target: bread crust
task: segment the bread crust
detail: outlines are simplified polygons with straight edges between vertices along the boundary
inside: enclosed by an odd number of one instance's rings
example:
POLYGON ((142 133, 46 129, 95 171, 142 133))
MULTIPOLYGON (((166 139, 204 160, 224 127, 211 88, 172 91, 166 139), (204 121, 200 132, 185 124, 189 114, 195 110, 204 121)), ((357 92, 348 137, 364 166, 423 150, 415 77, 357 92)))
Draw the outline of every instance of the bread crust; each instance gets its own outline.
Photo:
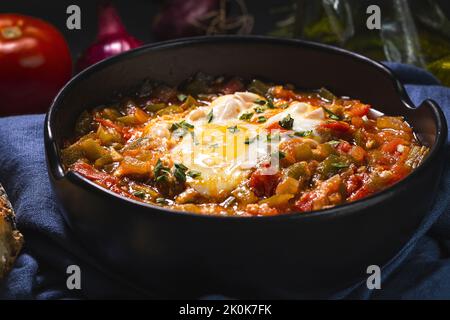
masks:
POLYGON ((1 184, 0 185, 0 281, 4 278, 11 269, 23 245, 23 236, 17 229, 15 221, 15 217, 13 209, 1 184))

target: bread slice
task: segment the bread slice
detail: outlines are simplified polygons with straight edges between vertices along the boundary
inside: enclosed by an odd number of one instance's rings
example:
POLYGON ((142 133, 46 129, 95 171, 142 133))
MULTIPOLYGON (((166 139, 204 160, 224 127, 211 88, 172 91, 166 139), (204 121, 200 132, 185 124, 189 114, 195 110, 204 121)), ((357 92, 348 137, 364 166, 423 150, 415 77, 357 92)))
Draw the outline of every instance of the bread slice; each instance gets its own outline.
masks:
POLYGON ((4 278, 11 268, 23 244, 23 235, 17 230, 15 222, 14 212, 4 189, 0 183, 0 281, 4 278))

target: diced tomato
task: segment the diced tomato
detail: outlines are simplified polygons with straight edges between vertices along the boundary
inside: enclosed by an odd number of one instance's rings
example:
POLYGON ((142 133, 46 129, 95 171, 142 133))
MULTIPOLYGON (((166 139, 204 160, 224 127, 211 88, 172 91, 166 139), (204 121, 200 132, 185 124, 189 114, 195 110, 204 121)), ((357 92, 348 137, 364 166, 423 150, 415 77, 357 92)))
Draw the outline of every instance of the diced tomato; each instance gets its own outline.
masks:
POLYGON ((320 128, 331 129, 331 130, 344 133, 349 131, 350 130, 350 126, 348 123, 341 121, 336 121, 332 122, 326 122, 319 125, 320 128))
POLYGON ((359 103, 357 103, 353 105, 348 112, 351 116, 356 117, 361 117, 367 115, 370 109, 370 106, 365 104, 359 103))
POLYGON ((345 182, 346 190, 347 194, 351 194, 353 193, 361 187, 363 183, 363 179, 358 175, 353 175, 345 182))
POLYGON ((319 98, 310 97, 302 95, 297 95, 296 100, 300 102, 305 102, 310 104, 314 106, 319 106, 324 104, 324 101, 319 98))
POLYGON ((353 193, 347 199, 347 201, 355 201, 363 198, 373 193, 367 185, 363 185, 363 186, 353 193))
POLYGON ((108 119, 98 118, 94 118, 94 122, 95 121, 106 127, 113 128, 117 131, 117 132, 122 133, 123 129, 123 127, 118 125, 114 123, 110 120, 108 119))
POLYGON ((393 138, 393 139, 387 142, 382 145, 381 150, 384 152, 390 153, 392 154, 396 152, 399 145, 403 145, 408 144, 408 142, 401 138, 393 138))
POLYGON ((278 184, 280 181, 281 175, 280 171, 273 174, 267 174, 270 173, 266 168, 260 168, 253 172, 250 178, 249 184, 250 188, 252 188, 256 195, 260 197, 265 196, 269 196, 273 195, 278 184))
POLYGON ((353 146, 348 154, 352 157, 358 162, 363 162, 367 155, 367 153, 362 147, 358 146, 353 146))
POLYGON ((279 214, 279 213, 278 209, 270 207, 266 204, 248 204, 246 207, 245 211, 250 214, 252 215, 259 216, 259 215, 264 216, 271 216, 279 214))
POLYGON ((337 147, 337 150, 341 153, 347 153, 352 149, 352 145, 349 142, 345 141, 341 141, 337 147))
POLYGON ((267 127, 268 130, 274 130, 287 131, 286 129, 280 126, 278 122, 275 122, 273 123, 268 126, 267 127))
POLYGON ((291 90, 285 89, 281 86, 275 86, 270 89, 271 94, 276 98, 277 98, 285 100, 292 100, 297 98, 297 95, 291 90))
POLYGON ((117 177, 108 174, 100 171, 95 168, 89 164, 79 161, 72 166, 72 170, 91 180, 108 189, 123 196, 136 200, 143 201, 139 198, 124 190, 118 186, 119 180, 117 177))
POLYGON ((110 188, 110 190, 125 197, 140 201, 142 201, 143 200, 126 191, 116 185, 112 185, 110 188))
POLYGON ((135 133, 133 129, 128 127, 124 127, 122 131, 122 135, 124 139, 128 141, 134 134, 135 133))
POLYGON ((364 122, 361 117, 357 116, 355 116, 351 118, 351 122, 354 127, 359 128, 363 127, 364 123, 364 122))
POLYGON ((329 196, 337 193, 339 194, 336 195, 340 197, 340 188, 342 184, 342 178, 338 175, 336 175, 323 182, 314 190, 303 194, 301 198, 295 203, 295 208, 300 211, 309 211, 322 209, 325 206, 330 204, 329 196))
POLYGON ((295 204, 295 208, 300 211, 303 212, 312 211, 313 207, 313 202, 315 198, 315 193, 313 192, 307 192, 309 193, 305 193, 295 204))
POLYGON ((391 172, 393 173, 390 182, 391 184, 397 182, 401 180, 410 173, 411 169, 402 163, 398 163, 393 166, 392 165, 391 172))

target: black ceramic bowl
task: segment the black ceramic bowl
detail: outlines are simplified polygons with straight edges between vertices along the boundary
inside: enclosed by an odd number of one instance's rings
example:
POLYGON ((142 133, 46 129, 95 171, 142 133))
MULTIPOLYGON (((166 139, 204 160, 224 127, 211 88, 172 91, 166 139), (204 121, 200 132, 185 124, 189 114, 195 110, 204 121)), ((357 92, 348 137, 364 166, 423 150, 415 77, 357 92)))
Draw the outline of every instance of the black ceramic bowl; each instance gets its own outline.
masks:
POLYGON ((202 37, 162 43, 143 47, 101 62, 74 77, 57 96, 46 118, 45 141, 49 172, 55 190, 65 209, 65 219, 78 238, 96 258, 100 266, 161 297, 191 297, 211 292, 228 294, 234 297, 314 297, 364 278, 369 265, 381 265, 393 257, 412 234, 431 206, 443 165, 443 149, 447 131, 444 115, 434 102, 426 100, 417 108, 413 106, 403 87, 386 67, 354 53, 323 45, 300 41, 255 37, 202 37), (214 75, 224 74, 269 79, 276 83, 290 83, 303 88, 327 88, 337 94, 359 99, 390 115, 403 115, 412 125, 420 140, 432 149, 425 161, 405 179, 384 191, 356 202, 316 212, 266 217, 218 217, 171 211, 125 198, 102 188, 73 172, 64 172, 60 160, 61 142, 72 135, 76 119, 83 110, 110 101, 118 93, 124 93, 149 78, 175 85, 199 71, 214 75))

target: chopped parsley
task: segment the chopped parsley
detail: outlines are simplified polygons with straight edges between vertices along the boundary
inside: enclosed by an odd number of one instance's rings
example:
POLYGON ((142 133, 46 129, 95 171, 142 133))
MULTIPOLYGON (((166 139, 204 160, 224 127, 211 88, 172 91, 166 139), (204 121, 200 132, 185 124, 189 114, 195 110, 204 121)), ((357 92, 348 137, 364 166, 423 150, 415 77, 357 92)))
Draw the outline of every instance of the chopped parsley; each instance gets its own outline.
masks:
POLYGON ((186 172, 186 175, 194 179, 199 178, 201 175, 202 174, 198 171, 194 170, 190 170, 186 172))
POLYGON ((169 203, 169 202, 167 199, 163 198, 156 198, 156 203, 161 204, 168 205, 169 203))
POLYGON ((244 143, 248 145, 249 144, 253 143, 256 139, 256 137, 250 138, 247 137, 244 142, 244 143))
POLYGON ((267 118, 263 116, 259 116, 257 119, 258 124, 259 123, 263 123, 267 121, 267 118))
POLYGON ((145 199, 146 197, 146 193, 143 191, 134 191, 132 194, 136 197, 137 197, 141 199, 145 199))
POLYGON ((252 118, 253 114, 254 113, 249 112, 251 113, 245 113, 241 115, 239 119, 242 120, 250 120, 252 118))
POLYGON ((184 164, 180 163, 175 163, 174 165, 176 169, 179 169, 183 171, 187 171, 188 169, 184 164))
POLYGON ((170 172, 169 168, 165 167, 160 159, 158 159, 153 171, 155 179, 156 182, 160 182, 167 181, 169 176, 170 172))
POLYGON ((335 120, 340 120, 340 117, 336 114, 330 110, 324 107, 322 107, 324 111, 328 114, 329 118, 335 120))
POLYGON ((304 137, 311 136, 313 132, 312 130, 308 130, 306 131, 298 131, 294 133, 295 136, 300 137, 304 137))
POLYGON ((182 129, 189 130, 194 128, 194 126, 183 120, 183 121, 177 123, 173 123, 170 128, 170 131, 174 131, 178 129, 182 129))
POLYGON ((186 172, 188 169, 187 167, 180 163, 175 163, 174 166, 175 167, 174 172, 174 176, 179 182, 184 183, 186 182, 186 172))
POLYGON ((283 128, 289 130, 291 130, 293 126, 294 120, 290 115, 289 113, 287 116, 280 121, 279 120, 279 125, 283 128))
POLYGON ((254 103, 259 105, 263 106, 267 103, 266 101, 261 99, 258 99, 254 101, 254 103))
POLYGON ((280 140, 280 134, 278 133, 273 134, 269 133, 266 136, 266 138, 267 142, 271 142, 273 140, 271 139, 280 140))
POLYGON ((169 129, 171 132, 175 132, 175 135, 179 137, 181 137, 183 136, 194 128, 194 126, 183 120, 183 121, 177 123, 173 123, 169 129))
POLYGON ((267 103, 268 108, 273 109, 275 108, 272 98, 269 97, 267 96, 266 95, 267 103))
POLYGON ((235 133, 239 132, 239 130, 237 126, 238 125, 235 125, 227 128, 229 132, 234 134, 235 133))
POLYGON ((254 109, 256 113, 262 113, 267 110, 267 106, 263 105, 265 106, 258 106, 255 108, 254 109))
POLYGON ((208 113, 207 118, 207 122, 210 123, 211 123, 214 117, 213 113, 213 109, 210 109, 212 110, 208 113))

